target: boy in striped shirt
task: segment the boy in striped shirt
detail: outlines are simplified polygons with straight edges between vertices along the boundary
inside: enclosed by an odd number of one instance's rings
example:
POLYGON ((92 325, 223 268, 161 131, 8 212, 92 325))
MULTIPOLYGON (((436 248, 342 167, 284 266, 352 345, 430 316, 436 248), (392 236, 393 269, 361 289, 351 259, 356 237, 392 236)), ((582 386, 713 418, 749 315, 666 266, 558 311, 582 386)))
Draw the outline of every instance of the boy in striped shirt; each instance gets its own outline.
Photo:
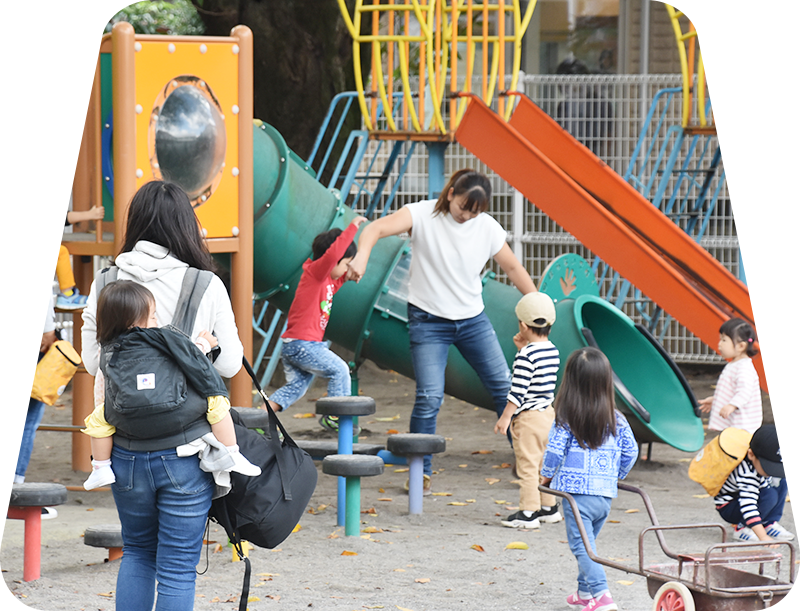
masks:
POLYGON ((494 429, 495 433, 506 433, 510 429, 516 461, 516 469, 520 482, 520 510, 500 522, 505 526, 513 528, 539 528, 540 522, 555 523, 562 519, 555 496, 548 494, 541 494, 538 489, 541 468, 550 430, 555 418, 552 405, 560 359, 558 349, 548 338, 551 327, 555 320, 555 309, 552 298, 543 293, 535 292, 523 296, 514 310, 519 321, 519 333, 513 338, 518 350, 514 360, 512 381, 506 407, 494 429))
POLYGON ((787 488, 778 439, 774 424, 765 424, 754 432, 747 455, 728 477, 715 498, 715 506, 720 515, 725 521, 734 525, 736 539, 746 541, 794 540, 794 535, 779 524, 787 495, 787 488))

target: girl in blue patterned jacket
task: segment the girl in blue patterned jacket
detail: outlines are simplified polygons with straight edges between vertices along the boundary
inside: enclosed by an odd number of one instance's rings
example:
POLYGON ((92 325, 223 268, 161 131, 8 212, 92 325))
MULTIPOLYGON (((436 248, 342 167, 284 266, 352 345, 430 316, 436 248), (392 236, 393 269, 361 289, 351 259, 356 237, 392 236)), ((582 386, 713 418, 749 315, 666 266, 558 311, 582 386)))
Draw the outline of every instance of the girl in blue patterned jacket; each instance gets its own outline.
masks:
POLYGON ((567 598, 567 603, 587 611, 616 611, 617 607, 611 596, 603 567, 589 558, 578 529, 577 518, 581 519, 594 552, 595 540, 608 516, 613 498, 617 496, 617 481, 627 475, 638 457, 638 445, 624 416, 615 409, 612 369, 606 356, 597 348, 585 347, 573 352, 567 361, 562 382, 554 403, 555 421, 551 429, 541 472, 542 484, 572 494, 581 515, 575 516, 569 503, 562 504, 570 548, 578 563, 578 590, 567 598))

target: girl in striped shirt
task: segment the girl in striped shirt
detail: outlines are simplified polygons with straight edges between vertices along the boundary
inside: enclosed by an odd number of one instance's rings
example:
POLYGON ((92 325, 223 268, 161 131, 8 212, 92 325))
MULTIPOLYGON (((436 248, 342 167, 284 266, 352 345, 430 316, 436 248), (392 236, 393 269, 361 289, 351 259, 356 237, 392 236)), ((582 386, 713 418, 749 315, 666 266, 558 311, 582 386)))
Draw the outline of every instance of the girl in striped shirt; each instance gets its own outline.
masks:
POLYGON ((750 324, 740 318, 734 318, 725 322, 720 328, 720 337, 718 348, 720 355, 728 361, 719 378, 713 396, 700 400, 701 412, 710 413, 708 430, 720 431, 728 427, 737 427, 752 433, 762 425, 763 409, 758 375, 750 358, 759 353, 755 346, 755 332, 750 324))

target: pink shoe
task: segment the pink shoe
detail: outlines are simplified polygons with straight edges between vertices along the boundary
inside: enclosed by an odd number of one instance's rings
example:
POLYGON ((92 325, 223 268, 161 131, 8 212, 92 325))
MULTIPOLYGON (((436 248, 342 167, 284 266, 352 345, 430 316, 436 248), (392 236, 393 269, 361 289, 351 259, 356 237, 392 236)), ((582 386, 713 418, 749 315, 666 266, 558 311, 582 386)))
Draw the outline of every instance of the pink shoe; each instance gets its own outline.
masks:
POLYGON ((606 592, 598 598, 591 600, 588 605, 585 606, 582 611, 618 611, 618 607, 614 602, 609 592, 606 592))
POLYGON ((569 605, 584 607, 590 603, 592 600, 591 594, 588 598, 583 598, 577 590, 575 593, 568 596, 566 600, 569 605))

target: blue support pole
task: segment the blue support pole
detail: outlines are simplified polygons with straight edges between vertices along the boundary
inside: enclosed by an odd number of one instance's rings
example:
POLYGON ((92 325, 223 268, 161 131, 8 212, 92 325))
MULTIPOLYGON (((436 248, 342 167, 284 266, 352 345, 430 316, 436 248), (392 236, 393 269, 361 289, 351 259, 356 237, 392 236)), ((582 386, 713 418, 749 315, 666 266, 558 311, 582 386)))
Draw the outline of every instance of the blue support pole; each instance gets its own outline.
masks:
MULTIPOLYGON (((353 416, 339 416, 338 423, 339 427, 338 432, 338 453, 341 455, 351 455, 353 452, 353 416)), ((347 478, 340 476, 338 477, 337 500, 337 525, 342 526, 346 525, 346 507, 347 503, 346 482, 347 478)))
POLYGON ((445 142, 433 142, 427 143, 428 155, 428 172, 429 176, 428 191, 428 199, 437 199, 446 184, 445 169, 445 152, 449 143, 445 142))
POLYGON ((753 292, 756 287, 756 183, 757 179, 756 166, 759 138, 752 136, 743 136, 738 139, 742 146, 741 192, 739 202, 739 279, 753 292))

